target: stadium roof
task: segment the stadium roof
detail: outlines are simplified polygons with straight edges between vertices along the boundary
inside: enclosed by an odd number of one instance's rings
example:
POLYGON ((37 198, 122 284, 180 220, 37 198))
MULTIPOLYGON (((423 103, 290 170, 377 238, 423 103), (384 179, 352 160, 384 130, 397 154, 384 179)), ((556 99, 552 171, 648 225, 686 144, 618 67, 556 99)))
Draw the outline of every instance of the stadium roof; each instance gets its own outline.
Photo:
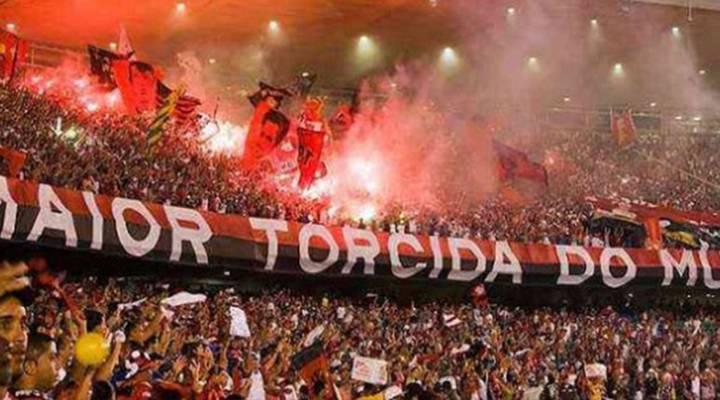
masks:
MULTIPOLYGON (((692 50, 681 56, 691 58, 698 69, 707 69, 706 82, 715 81, 720 74, 720 55, 716 50, 720 42, 719 10, 720 0, 692 0, 695 10, 692 23, 687 18, 687 0, 440 0, 147 0, 125 3, 114 0, 0 0, 0 26, 13 22, 22 37, 80 49, 90 43, 106 47, 117 40, 120 26, 125 25, 139 57, 166 66, 176 65, 176 53, 190 50, 196 53, 223 85, 246 86, 260 77, 285 79, 306 70, 319 73, 319 85, 327 87, 351 87, 362 77, 380 70, 390 69, 399 62, 424 57, 438 57, 446 46, 457 48, 459 57, 475 52, 488 64, 497 62, 477 48, 486 45, 503 45, 492 29, 506 24, 506 11, 511 7, 517 10, 519 19, 532 10, 545 18, 537 23, 517 26, 529 33, 524 39, 523 57, 537 56, 541 62, 552 61, 561 75, 552 81, 557 90, 572 94, 562 86, 569 78, 565 71, 584 69, 598 76, 573 78, 598 82, 607 81, 607 69, 619 61, 627 68, 633 81, 655 88, 664 82, 647 72, 653 64, 666 64, 667 58, 649 57, 647 53, 676 25, 682 33, 678 38, 692 50), (356 46, 364 34, 378 45, 378 62, 370 68, 356 69, 356 46), (576 46, 590 31, 590 18, 598 18, 604 39, 601 53, 593 53, 589 46, 576 46), (273 45, 268 34, 270 21, 277 21, 281 33, 273 45), (545 30, 562 31, 562 35, 544 35, 545 30), (177 12, 179 1, 186 6, 185 14, 177 12), (575 42, 563 47, 567 38, 575 38, 575 42)), ((654 100, 670 91, 648 94, 629 88, 626 92, 654 100)), ((561 98, 565 93, 553 93, 561 98)))

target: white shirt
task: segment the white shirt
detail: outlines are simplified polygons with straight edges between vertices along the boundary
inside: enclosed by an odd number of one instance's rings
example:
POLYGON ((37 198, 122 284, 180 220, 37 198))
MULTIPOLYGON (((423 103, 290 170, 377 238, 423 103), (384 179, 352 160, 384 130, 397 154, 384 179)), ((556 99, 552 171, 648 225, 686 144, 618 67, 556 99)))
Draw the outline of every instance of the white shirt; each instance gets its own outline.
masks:
POLYGON ((252 373, 251 378, 251 384, 248 395, 247 400, 266 400, 266 394, 264 388, 264 382, 262 374, 258 371, 252 373))
POLYGON ((542 388, 540 387, 533 387, 526 390, 523 395, 523 400, 539 400, 542 393, 542 388))

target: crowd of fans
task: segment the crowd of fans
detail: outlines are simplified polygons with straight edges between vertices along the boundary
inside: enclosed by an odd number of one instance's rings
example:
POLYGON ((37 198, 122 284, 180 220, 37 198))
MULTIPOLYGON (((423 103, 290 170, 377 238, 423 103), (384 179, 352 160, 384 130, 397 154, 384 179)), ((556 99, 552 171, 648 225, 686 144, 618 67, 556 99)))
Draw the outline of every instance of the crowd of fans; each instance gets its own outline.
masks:
POLYGON ((328 215, 327 203, 322 200, 309 200, 243 171, 237 157, 206 151, 194 128, 169 126, 160 144, 152 147, 147 146, 147 120, 114 113, 89 113, 69 102, 19 89, 6 88, 0 92, 0 146, 20 150, 28 155, 22 174, 25 179, 104 194, 197 208, 216 212, 331 224, 351 224, 371 229, 530 242, 571 243, 601 246, 619 244, 643 246, 643 241, 626 243, 622 230, 591 229, 592 208, 583 200, 588 196, 629 199, 689 210, 712 210, 720 208, 714 186, 699 182, 692 174, 713 183, 720 166, 714 152, 719 140, 711 135, 669 136, 643 133, 630 146, 617 147, 608 131, 553 132, 517 144, 518 148, 529 149, 532 158, 542 160, 549 172, 549 187, 524 198, 521 207, 501 194, 471 205, 454 203, 450 198, 442 208, 432 208, 403 204, 387 206, 372 221, 348 220, 328 215))
MULTIPOLYGON (((63 399, 442 399, 715 399, 720 393, 720 331, 716 312, 695 306, 693 312, 678 309, 588 308, 513 308, 480 301, 455 303, 397 301, 374 295, 359 297, 299 294, 286 290, 268 290, 251 294, 235 292, 233 288, 166 284, 155 282, 93 278, 59 284, 56 279, 34 275, 32 290, 27 290, 26 265, 3 263, 0 269, 0 347, 0 399, 48 398, 63 399), (74 346, 87 331, 100 334, 109 344, 109 354, 100 364, 83 365, 74 346), (358 355, 387 362, 387 381, 368 383, 353 377, 353 361, 358 355), (311 346, 321 347, 324 362, 308 374, 293 358, 311 346), (231 334, 231 305, 244 311, 249 330, 246 335, 231 334), (165 300, 183 289, 201 296, 185 304, 172 306, 165 300), (605 368, 603 374, 588 372, 591 366, 605 368)), ((42 262, 36 259, 29 261, 35 271, 42 262)))
MULTIPOLYGON (((90 400, 193 399, 208 400, 318 399, 623 400, 711 400, 720 397, 720 334, 717 308, 711 304, 684 306, 679 298, 672 306, 641 307, 630 302, 622 305, 519 307, 490 303, 484 295, 462 301, 417 300, 373 294, 353 295, 254 287, 250 293, 228 283, 217 287, 206 283, 99 277, 81 279, 51 271, 42 257, 22 262, 0 262, 0 400, 41 399, 90 400), (355 374, 360 356, 386 364, 386 378, 379 382, 355 374), (96 348, 81 342, 98 336, 104 344, 96 348)), ((643 131, 631 144, 619 147, 607 129, 549 130, 543 135, 502 138, 546 166, 548 186, 512 195, 503 190, 471 205, 463 199, 445 199, 443 207, 415 204, 387 204, 372 220, 352 219, 330 214, 327 199, 307 199, 265 178, 265 171, 245 172, 237 155, 209 151, 199 134, 200 123, 168 124, 158 144, 148 145, 148 117, 87 109, 56 92, 37 93, 24 87, 0 87, 0 147, 27 154, 19 178, 51 185, 223 213, 398 232, 524 242, 639 247, 646 245, 635 227, 602 222, 586 199, 590 196, 656 204, 677 209, 707 211, 720 209, 715 182, 720 182, 719 136, 690 134, 674 136, 643 131)), ((720 247, 719 233, 703 232, 712 247, 720 247)), ((8 172, 0 160, 0 175, 8 172)))
MULTIPOLYGON (((720 334, 717 328, 717 314, 696 306, 693 310, 613 308, 522 308, 476 303, 406 302, 379 297, 315 296, 280 289, 247 294, 224 288, 101 278, 61 283, 48 275, 35 276, 29 292, 24 264, 0 266, 0 398, 111 399, 394 399, 714 399, 720 393, 720 334), (99 333, 109 344, 108 357, 98 365, 83 365, 76 353, 77 340, 89 332, 99 333), (388 381, 375 385, 351 377, 356 355, 387 362, 388 381), (319 345, 326 362, 308 378, 293 361, 308 348, 319 345), (244 310, 250 337, 231 336, 230 306, 244 310), (162 301, 182 290, 202 295, 202 301, 172 307, 162 301), (604 374, 589 376, 587 367, 605 367, 604 374)), ((583 199, 587 196, 633 199, 688 210, 718 209, 713 186, 700 184, 689 173, 713 182, 719 169, 712 150, 719 143, 711 136, 669 137, 644 133, 628 147, 618 148, 607 132, 563 131, 515 145, 542 160, 549 172, 549 187, 525 199, 521 207, 500 195, 472 205, 449 202, 442 210, 405 204, 388 205, 374 221, 333 219, 323 201, 302 198, 243 171, 237 157, 207 151, 193 129, 169 126, 159 146, 147 146, 145 119, 110 113, 88 113, 60 100, 19 89, 0 90, 0 146, 28 153, 21 178, 53 185, 225 213, 331 224, 350 224, 371 229, 531 242, 642 246, 625 241, 623 231, 592 229, 593 210, 583 199)))

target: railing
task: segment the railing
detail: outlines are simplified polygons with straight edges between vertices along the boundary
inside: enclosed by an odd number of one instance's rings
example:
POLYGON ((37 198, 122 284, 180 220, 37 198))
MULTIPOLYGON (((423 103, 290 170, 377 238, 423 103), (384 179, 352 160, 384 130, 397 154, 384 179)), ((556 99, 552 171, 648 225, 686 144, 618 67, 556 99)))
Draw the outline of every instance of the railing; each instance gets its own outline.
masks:
POLYGON ((81 59, 87 59, 87 54, 82 50, 63 47, 51 44, 36 42, 30 42, 28 48, 28 56, 26 61, 23 66, 31 69, 44 68, 50 68, 58 66, 65 60, 68 58, 81 59))

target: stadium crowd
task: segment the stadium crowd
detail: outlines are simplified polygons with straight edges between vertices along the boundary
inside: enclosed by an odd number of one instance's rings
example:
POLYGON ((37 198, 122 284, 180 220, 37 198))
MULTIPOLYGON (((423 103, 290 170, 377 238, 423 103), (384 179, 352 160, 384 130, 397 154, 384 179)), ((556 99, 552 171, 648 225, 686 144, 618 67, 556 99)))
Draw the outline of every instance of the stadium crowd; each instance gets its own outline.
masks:
POLYGON ((631 306, 584 308, 515 308, 479 302, 416 303, 377 296, 358 297, 302 294, 284 290, 269 290, 253 294, 237 293, 231 288, 164 284, 160 282, 87 278, 80 281, 61 283, 44 269, 42 258, 28 261, 35 272, 30 290, 26 264, 3 263, 0 269, 0 345, 6 348, 0 352, 0 396, 3 400, 52 398, 57 399, 457 399, 715 399, 720 393, 720 334, 716 312, 695 305, 692 312, 676 303, 672 308, 635 309, 631 306), (76 345, 87 332, 99 333, 110 347, 105 358, 90 366, 82 364, 76 345), (357 355, 387 362, 387 381, 371 383, 353 377, 353 360, 357 355), (309 367, 295 357, 310 347, 320 348, 322 362, 309 367), (230 306, 243 310, 248 331, 232 330, 230 306), (180 289, 193 292, 183 294, 185 301, 177 301, 180 289))
POLYGON ((614 245, 643 246, 642 242, 627 240, 622 230, 590 229, 592 210, 584 200, 588 196, 629 199, 689 210, 711 210, 719 208, 714 186, 699 184, 684 171, 691 171, 712 182, 720 170, 717 157, 713 152, 717 138, 689 135, 669 138, 660 134, 643 134, 631 145, 619 149, 607 132, 555 132, 519 145, 532 151, 531 158, 542 159, 549 172, 549 186, 544 191, 526 197, 521 207, 499 195, 473 205, 459 205, 449 198, 445 207, 429 209, 405 204, 388 206, 372 221, 343 220, 329 216, 324 200, 310 200, 288 193, 243 172, 237 157, 206 151, 195 127, 169 127, 160 144, 150 148, 146 143, 147 120, 113 113, 88 113, 66 101, 20 89, 7 88, 0 93, 0 146, 25 152, 28 156, 22 172, 24 179, 105 194, 204 209, 215 212, 341 225, 351 224, 371 229, 530 242, 573 243, 597 246, 614 245))

